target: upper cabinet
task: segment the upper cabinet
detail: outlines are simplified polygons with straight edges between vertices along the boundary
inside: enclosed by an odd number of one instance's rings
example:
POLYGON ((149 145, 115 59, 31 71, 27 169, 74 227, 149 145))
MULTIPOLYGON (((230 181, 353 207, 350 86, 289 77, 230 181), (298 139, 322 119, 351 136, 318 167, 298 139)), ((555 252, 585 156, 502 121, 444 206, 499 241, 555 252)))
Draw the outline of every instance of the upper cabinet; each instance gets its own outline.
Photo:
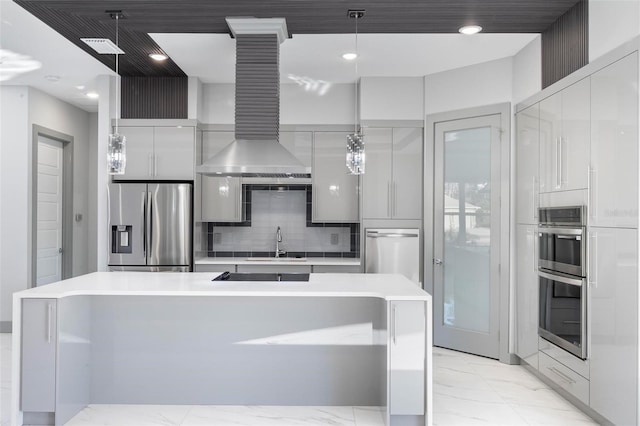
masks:
POLYGON ((312 221, 317 222, 359 222, 358 199, 358 176, 347 174, 346 161, 346 132, 314 132, 312 179, 313 190, 312 221))
POLYGON ((419 128, 366 128, 364 134, 366 150, 366 167, 362 182, 362 194, 363 218, 370 219, 420 219, 422 212, 422 139, 423 130, 419 128))
POLYGON ((124 175, 114 175, 114 180, 194 180, 195 127, 147 127, 139 126, 133 127, 119 126, 119 133, 126 137, 127 160, 124 175))
POLYGON ((591 75, 591 140, 589 202, 589 224, 593 226, 637 228, 638 224, 638 51, 627 56, 591 75))
POLYGON ((312 150, 313 132, 309 131, 281 131, 279 135, 279 142, 307 167, 312 167, 312 150))
POLYGON ((550 192, 580 189, 586 189, 588 185, 588 174, 590 135, 590 80, 588 77, 546 98, 539 103, 540 129, 540 156, 539 160, 540 192, 550 192))
POLYGON ((539 105, 536 104, 520 112, 516 116, 516 210, 516 224, 537 224, 538 220, 537 214, 538 202, 539 180, 539 140, 540 136, 539 127, 539 105))

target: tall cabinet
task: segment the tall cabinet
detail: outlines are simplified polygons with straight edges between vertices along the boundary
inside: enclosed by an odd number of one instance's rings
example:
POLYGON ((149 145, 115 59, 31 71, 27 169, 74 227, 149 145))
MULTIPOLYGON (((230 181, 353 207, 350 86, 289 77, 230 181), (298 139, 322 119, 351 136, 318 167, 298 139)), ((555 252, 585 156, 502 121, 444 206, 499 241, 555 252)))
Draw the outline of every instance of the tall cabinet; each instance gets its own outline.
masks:
POLYGON ((516 236, 515 268, 516 274, 515 296, 516 306, 516 335, 515 344, 516 354, 533 367, 538 368, 538 294, 537 257, 536 246, 537 236, 539 177, 539 146, 540 134, 539 105, 536 104, 516 114, 516 236))
POLYGON ((419 183, 422 179, 422 128, 366 128, 364 132, 366 151, 366 169, 372 172, 364 174, 362 182, 362 216, 366 219, 420 219, 422 215, 422 188, 419 183))
POLYGON ((539 103, 540 125, 540 192, 546 192, 563 191, 587 188, 590 132, 590 82, 588 77, 560 91, 555 93, 544 99, 539 103))
POLYGON ((591 75, 591 137, 588 245, 589 249, 590 335, 590 406, 615 424, 638 424, 638 296, 638 119, 638 52, 636 51, 591 75))

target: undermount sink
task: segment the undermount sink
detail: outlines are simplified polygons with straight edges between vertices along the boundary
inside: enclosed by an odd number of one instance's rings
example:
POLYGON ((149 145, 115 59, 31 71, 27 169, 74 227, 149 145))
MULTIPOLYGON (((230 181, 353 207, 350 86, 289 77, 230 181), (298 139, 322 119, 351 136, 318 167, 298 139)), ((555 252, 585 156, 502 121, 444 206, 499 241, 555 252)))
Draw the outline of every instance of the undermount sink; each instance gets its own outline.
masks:
POLYGON ((282 257, 279 258, 273 257, 250 257, 245 260, 249 261, 270 262, 306 262, 307 258, 282 257))

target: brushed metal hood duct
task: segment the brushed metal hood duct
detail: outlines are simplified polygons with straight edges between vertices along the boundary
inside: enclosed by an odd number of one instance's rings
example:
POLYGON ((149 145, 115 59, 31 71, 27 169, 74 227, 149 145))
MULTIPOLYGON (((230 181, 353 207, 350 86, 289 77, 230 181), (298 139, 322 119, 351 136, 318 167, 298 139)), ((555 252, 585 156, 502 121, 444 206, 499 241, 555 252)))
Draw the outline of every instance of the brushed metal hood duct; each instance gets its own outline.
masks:
POLYGON ((311 170, 304 165, 279 142, 279 93, 280 83, 279 60, 279 45, 287 36, 286 23, 284 18, 227 18, 227 22, 236 40, 235 140, 221 151, 196 168, 197 173, 208 175, 242 176, 247 177, 309 177, 311 170))

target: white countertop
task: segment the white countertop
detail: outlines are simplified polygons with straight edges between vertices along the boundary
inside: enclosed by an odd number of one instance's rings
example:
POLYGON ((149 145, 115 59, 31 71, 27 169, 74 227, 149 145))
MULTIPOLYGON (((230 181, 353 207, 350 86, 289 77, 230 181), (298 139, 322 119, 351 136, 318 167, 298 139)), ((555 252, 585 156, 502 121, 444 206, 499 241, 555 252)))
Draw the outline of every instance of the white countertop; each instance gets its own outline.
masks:
POLYGON ((279 297, 375 297, 390 300, 430 300, 432 296, 402 275, 393 274, 331 274, 327 273, 311 274, 308 282, 211 282, 220 273, 162 273, 140 272, 97 272, 14 293, 14 302, 22 298, 60 298, 80 295, 141 296, 256 296, 279 297))
POLYGON ((224 264, 247 265, 307 265, 346 266, 360 266, 360 258, 332 258, 312 257, 301 259, 282 257, 284 258, 250 258, 228 257, 201 257, 195 259, 195 265, 202 265, 206 264, 215 265, 224 264))

